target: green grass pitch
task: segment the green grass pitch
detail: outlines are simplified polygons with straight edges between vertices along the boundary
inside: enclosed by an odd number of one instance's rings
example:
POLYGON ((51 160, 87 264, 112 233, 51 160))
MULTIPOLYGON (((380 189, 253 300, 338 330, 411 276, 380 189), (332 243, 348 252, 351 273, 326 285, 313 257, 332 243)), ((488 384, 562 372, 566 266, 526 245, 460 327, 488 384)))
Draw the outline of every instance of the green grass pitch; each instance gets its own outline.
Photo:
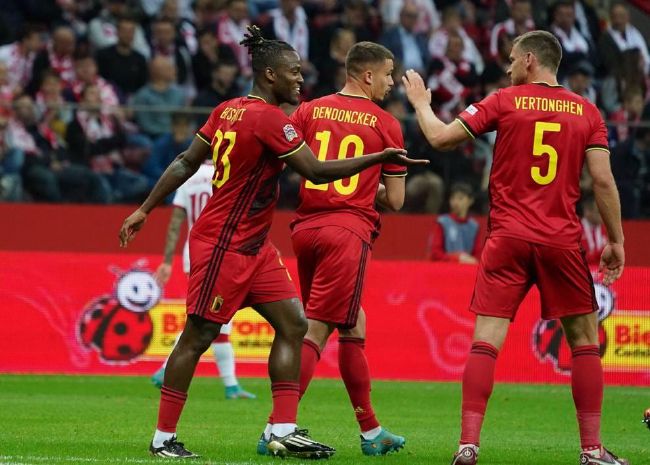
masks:
MULTIPOLYGON (((1 375, 0 383, 0 464, 12 465, 35 464, 156 464, 166 460, 149 457, 147 449, 155 426, 159 394, 146 377, 28 376, 1 375)), ((314 438, 335 447, 338 453, 327 463, 331 465, 371 464, 378 462, 385 465, 449 464, 459 432, 460 385, 455 383, 373 382, 373 399, 378 417, 384 426, 408 439, 404 450, 386 457, 363 457, 360 452, 358 431, 341 381, 314 380, 301 406, 298 423, 309 429, 314 438)), ((480 464, 578 465, 578 434, 569 386, 552 386, 496 384, 483 431, 480 464)), ((255 446, 266 420, 270 405, 269 382, 262 379, 244 379, 242 383, 247 389, 258 394, 258 400, 225 401, 220 381, 215 378, 196 378, 178 430, 179 438, 189 449, 203 455, 192 464, 279 464, 281 459, 256 456, 255 446)), ((640 422, 643 410, 650 405, 650 390, 640 388, 608 387, 605 394, 603 433, 605 444, 635 465, 650 464, 650 431, 640 422)), ((299 460, 285 459, 284 465, 298 464, 299 460)))

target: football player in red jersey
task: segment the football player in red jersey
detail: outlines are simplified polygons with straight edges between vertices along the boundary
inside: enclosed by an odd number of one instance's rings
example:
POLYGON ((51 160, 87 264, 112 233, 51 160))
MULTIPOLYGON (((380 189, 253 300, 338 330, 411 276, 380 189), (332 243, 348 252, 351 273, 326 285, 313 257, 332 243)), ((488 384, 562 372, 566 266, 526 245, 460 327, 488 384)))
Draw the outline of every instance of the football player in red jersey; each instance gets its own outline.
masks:
POLYGON ((473 343, 463 376, 461 443, 452 463, 467 465, 477 463, 480 432, 488 399, 492 391, 496 358, 521 301, 534 283, 540 290, 543 319, 560 319, 572 351, 572 388, 581 440, 580 465, 627 464, 627 460, 618 458, 602 446, 600 435, 603 376, 598 343, 597 307, 591 275, 580 244, 581 228, 575 208, 580 196, 579 179, 585 161, 594 181, 594 194, 610 240, 601 254, 600 265, 606 286, 621 276, 624 264, 623 233, 620 216, 620 201, 610 166, 606 129, 598 109, 588 101, 558 85, 555 75, 563 53, 555 36, 543 31, 533 31, 520 36, 514 41, 508 70, 513 86, 500 90, 462 112, 454 123, 444 124, 433 113, 430 106, 430 92, 416 72, 408 71, 403 79, 408 97, 416 110, 418 121, 431 145, 440 149, 451 148, 481 133, 496 130, 497 136, 490 180, 490 207, 488 235, 481 258, 471 309, 477 315, 473 343))
MULTIPOLYGON (((375 416, 370 397, 371 386, 369 370, 365 354, 366 316, 360 305, 365 271, 373 242, 379 231, 379 214, 374 207, 376 196, 385 207, 398 211, 404 203, 406 169, 401 165, 385 164, 375 166, 350 178, 326 184, 316 184, 307 179, 302 181, 296 218, 292 224, 292 241, 297 260, 303 303, 308 321, 308 330, 302 345, 300 392, 301 398, 310 382, 321 353, 331 333, 337 328, 339 336, 338 363, 361 433, 361 450, 366 455, 382 455, 403 448, 405 439, 381 427, 375 416), (383 184, 378 197, 380 178, 383 184)), ((340 92, 302 104, 291 116, 294 125, 302 131, 306 141, 320 160, 360 157, 363 153, 380 151, 388 147, 403 147, 404 143, 399 122, 375 103, 384 99, 393 86, 393 54, 383 46, 372 42, 359 42, 350 49, 346 58, 346 84, 340 92)), ((270 418, 266 433, 271 429, 274 418, 270 418)), ((260 438, 258 450, 262 451, 264 438, 260 438)))
POLYGON ((276 332, 269 359, 269 372, 272 384, 274 424, 268 448, 275 455, 309 458, 328 458, 335 450, 315 441, 295 425, 298 400, 301 343, 307 328, 306 320, 294 286, 275 248, 267 239, 278 194, 278 177, 285 163, 316 184, 352 176, 377 164, 393 163, 405 165, 425 162, 408 159, 402 149, 387 149, 379 153, 353 159, 321 162, 315 158, 300 133, 277 105, 284 103, 297 104, 303 79, 300 70, 300 56, 286 42, 265 40, 256 27, 252 27, 243 43, 252 53, 254 85, 250 96, 229 100, 216 107, 188 149, 177 157, 163 174, 145 202, 125 220, 120 231, 120 244, 125 247, 143 226, 149 212, 190 177, 209 155, 216 166, 213 178, 214 192, 193 228, 190 237, 190 255, 191 265, 188 288, 186 327, 169 359, 162 388, 157 428, 149 450, 153 455, 169 458, 196 457, 176 439, 176 426, 187 397, 187 392, 197 363, 201 355, 239 308, 251 305, 272 325, 276 332))

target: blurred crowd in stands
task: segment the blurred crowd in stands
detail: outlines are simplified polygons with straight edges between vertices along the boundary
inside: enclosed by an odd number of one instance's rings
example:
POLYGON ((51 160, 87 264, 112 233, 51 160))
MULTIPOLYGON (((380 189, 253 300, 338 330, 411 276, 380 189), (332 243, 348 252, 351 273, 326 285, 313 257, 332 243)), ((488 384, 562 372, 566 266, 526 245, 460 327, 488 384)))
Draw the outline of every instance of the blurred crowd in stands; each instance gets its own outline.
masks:
MULTIPOLYGON (((446 212, 452 185, 461 181, 472 188, 471 212, 486 213, 488 206, 487 185, 495 134, 482 137, 453 152, 439 153, 432 150, 421 135, 398 79, 409 67, 421 72, 432 91, 434 110, 447 122, 468 105, 509 84, 506 72, 513 37, 533 29, 547 29, 557 36, 565 52, 558 76, 563 85, 597 104, 609 124, 612 161, 626 218, 650 217, 650 105, 648 99, 650 56, 644 34, 631 23, 631 12, 635 10, 634 23, 650 30, 649 15, 626 4, 603 0, 53 0, 4 0, 0 18, 0 201, 124 203, 141 201, 171 160, 190 143, 194 132, 214 106, 229 98, 246 94, 251 84, 251 59, 239 44, 249 23, 259 24, 267 37, 288 41, 302 56, 305 100, 338 91, 345 81, 344 59, 348 50, 356 41, 371 40, 384 44, 396 54, 395 87, 383 106, 402 121, 407 148, 412 156, 431 159, 430 166, 412 169, 408 178, 406 211, 425 213, 446 212)), ((288 171, 282 179, 281 207, 294 207, 299 179, 288 171)), ((582 187, 589 192, 590 182, 585 174, 582 187)))

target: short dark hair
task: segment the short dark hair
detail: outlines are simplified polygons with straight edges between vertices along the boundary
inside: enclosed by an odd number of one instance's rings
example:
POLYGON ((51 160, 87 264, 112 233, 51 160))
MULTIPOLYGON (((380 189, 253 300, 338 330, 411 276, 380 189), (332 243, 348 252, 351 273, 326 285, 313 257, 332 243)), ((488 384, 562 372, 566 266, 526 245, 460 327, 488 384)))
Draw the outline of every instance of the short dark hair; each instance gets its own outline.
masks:
POLYGON ((474 198, 474 191, 472 187, 469 183, 463 182, 456 182, 451 186, 450 191, 450 196, 456 193, 460 193, 465 195, 471 198, 474 198))
POLYGON ((518 46, 520 50, 526 53, 530 52, 534 54, 541 65, 556 73, 562 58, 562 48, 557 38, 552 34, 546 31, 538 30, 534 30, 523 34, 515 38, 513 42, 513 47, 518 46))
POLYGON ((392 52, 382 45, 373 42, 365 41, 357 43, 350 48, 346 57, 346 70, 349 75, 359 75, 365 71, 364 66, 371 64, 383 64, 386 59, 394 60, 394 56, 392 52))
POLYGON ((252 58, 252 68, 254 73, 263 73, 267 67, 274 68, 279 64, 282 59, 282 52, 289 51, 295 52, 294 48, 286 42, 278 40, 272 40, 266 39, 262 36, 261 31, 256 25, 248 26, 248 34, 245 34, 245 38, 239 43, 248 48, 252 58))

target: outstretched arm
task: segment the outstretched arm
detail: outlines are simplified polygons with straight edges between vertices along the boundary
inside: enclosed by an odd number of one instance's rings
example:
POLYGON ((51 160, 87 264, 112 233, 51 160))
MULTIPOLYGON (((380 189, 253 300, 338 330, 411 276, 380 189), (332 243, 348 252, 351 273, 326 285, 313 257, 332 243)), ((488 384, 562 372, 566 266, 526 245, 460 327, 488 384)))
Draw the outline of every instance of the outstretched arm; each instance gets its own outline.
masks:
POLYGON ((418 123, 426 138, 433 148, 444 151, 452 150, 461 143, 469 139, 470 135, 468 133, 459 122, 455 121, 449 124, 444 123, 436 116, 431 108, 431 90, 426 88, 424 82, 419 74, 412 70, 408 70, 402 78, 409 101, 416 111, 416 116, 418 123))
POLYGON ((285 163, 305 178, 316 184, 322 184, 352 176, 376 164, 391 163, 406 166, 429 164, 428 160, 411 159, 406 156, 406 151, 402 149, 389 148, 381 152, 348 159, 321 161, 317 160, 308 145, 304 144, 297 152, 284 159, 285 163))
POLYGON ((179 187, 197 171, 200 166, 206 159, 209 153, 210 146, 199 137, 195 137, 192 143, 188 149, 180 154, 166 169, 143 204, 125 220, 119 234, 121 247, 126 247, 128 243, 134 238, 136 234, 143 226, 147 216, 154 208, 179 187))

